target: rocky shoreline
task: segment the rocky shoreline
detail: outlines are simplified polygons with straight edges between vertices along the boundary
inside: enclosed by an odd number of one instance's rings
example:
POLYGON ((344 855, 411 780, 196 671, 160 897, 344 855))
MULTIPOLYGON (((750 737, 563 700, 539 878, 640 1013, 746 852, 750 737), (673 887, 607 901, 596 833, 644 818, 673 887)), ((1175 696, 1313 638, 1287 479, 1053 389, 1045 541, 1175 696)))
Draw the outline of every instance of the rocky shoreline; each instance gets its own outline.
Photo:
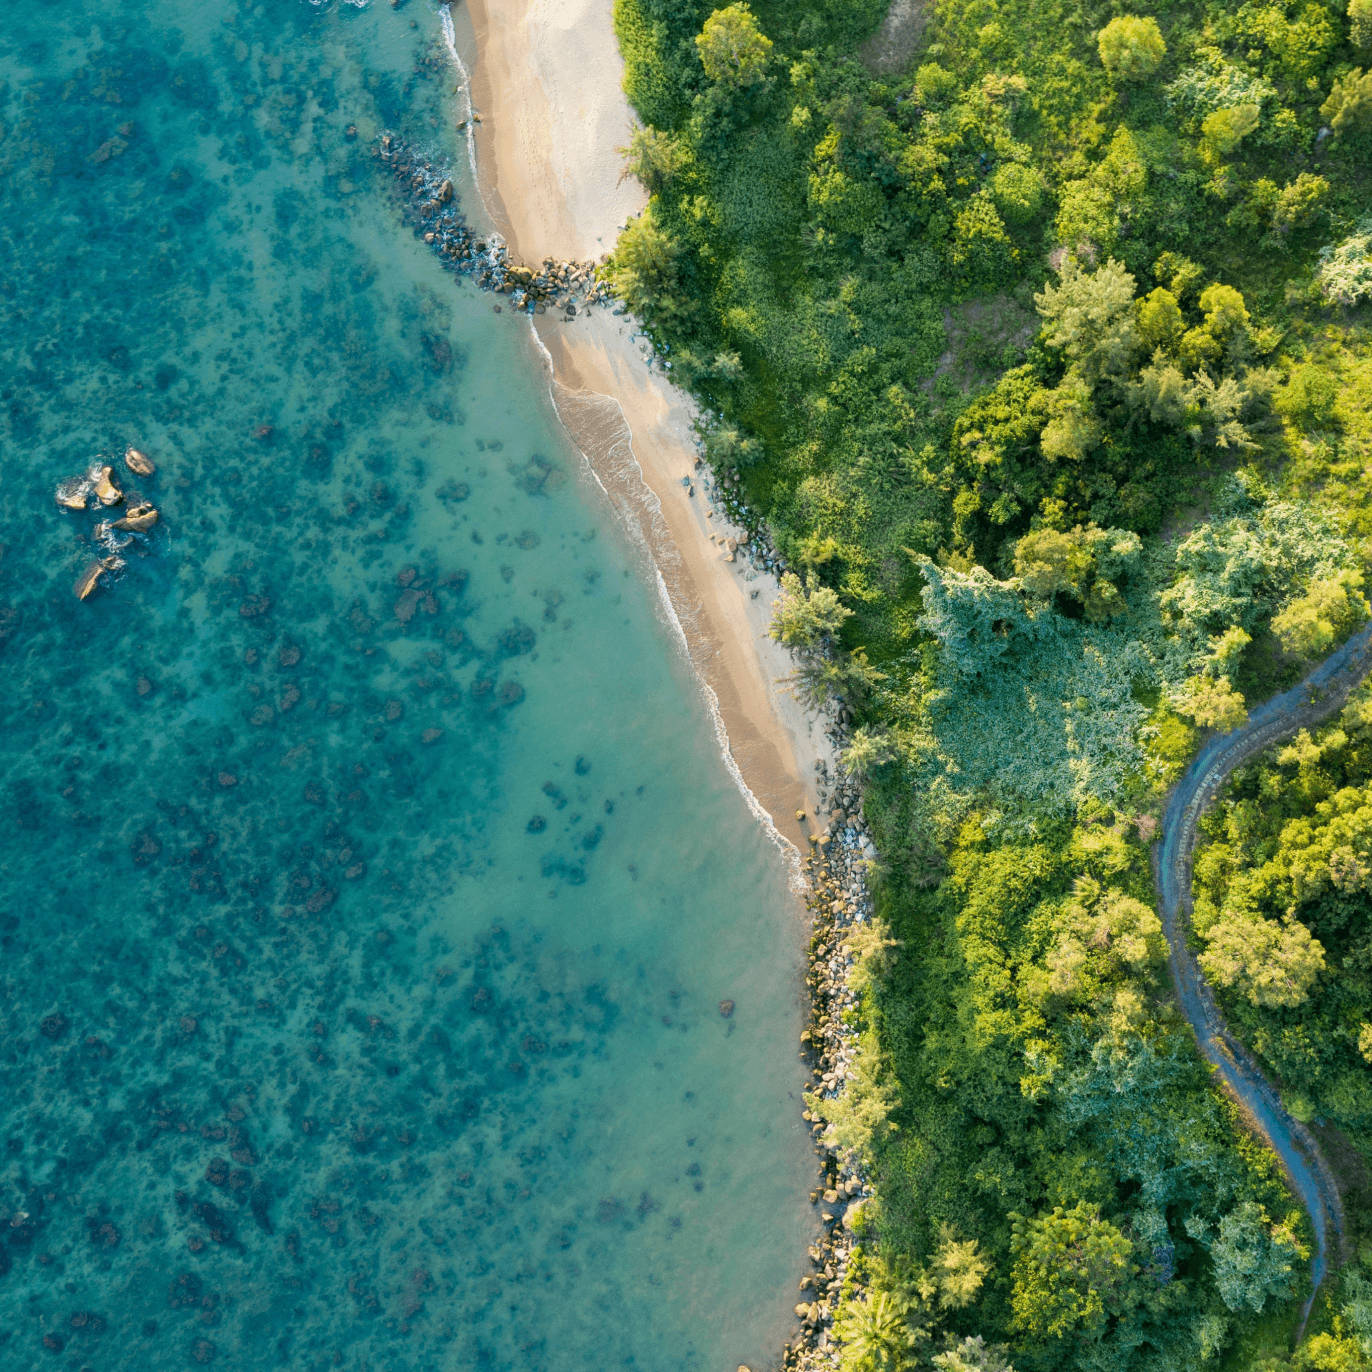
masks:
MULTIPOLYGON (((812 926, 807 984, 810 994, 810 1022, 801 1037, 801 1052, 809 1061, 815 1095, 830 1100, 842 1095, 856 1048, 856 1031, 843 1018, 858 1002, 849 980, 853 961, 844 944, 844 934, 873 917, 872 904, 866 882, 867 863, 874 851, 858 813, 861 802, 855 783, 839 776, 821 778, 821 797, 830 807, 829 827, 816 838, 808 865, 812 926)), ((855 1220, 873 1190, 856 1157, 843 1157, 825 1138, 825 1124, 808 1109, 804 1112, 819 1154, 823 1185, 811 1198, 820 1208, 824 1233, 808 1254, 816 1272, 801 1281, 802 1299, 795 1310, 803 1325, 800 1334, 783 1348, 783 1365, 788 1369, 828 1368, 839 1361, 831 1341, 833 1314, 846 1280, 855 1242, 855 1220)), ((836 750, 846 741, 844 724, 835 722, 831 734, 836 750)))
MULTIPOLYGON (((830 823, 812 836, 805 866, 812 923, 806 980, 811 1010, 799 1051, 810 1067, 813 1095, 832 1100, 843 1092, 856 1046, 856 1032, 843 1018, 858 1000, 848 981, 852 963, 843 941, 844 932, 871 919, 872 905, 866 882, 866 864, 876 855, 860 815, 861 799, 857 783, 816 763, 818 792, 830 823)), ((601 263, 545 260, 538 270, 513 261, 499 237, 477 233, 465 222, 449 175, 418 150, 386 132, 373 154, 391 174, 404 218, 451 272, 471 277, 479 288, 507 297, 511 311, 534 315, 560 309, 569 323, 590 305, 614 305, 622 313, 607 284, 597 278, 601 263)), ((848 1274, 855 1243, 854 1226, 859 1210, 873 1191, 857 1160, 840 1154, 825 1137, 825 1125, 807 1108, 803 1113, 814 1140, 821 1177, 810 1198, 819 1213, 823 1231, 807 1252, 814 1271, 800 1281, 799 1331, 782 1349, 782 1366, 790 1372, 836 1367, 839 1358, 830 1338, 834 1311, 848 1274)), ((755 513, 742 502, 734 474, 709 467, 702 434, 696 459, 697 477, 682 478, 693 496, 695 480, 709 504, 706 518, 722 515, 717 531, 710 535, 731 562, 740 557, 748 564, 745 581, 765 571, 779 577, 788 569, 755 513)), ((826 733, 836 755, 846 742, 851 716, 840 703, 827 721, 826 733)), ((650 347, 644 360, 668 372, 671 361, 650 347)))
MULTIPOLYGON (((390 133, 383 133, 373 154, 391 172, 405 218, 450 271, 472 277, 479 288, 509 297, 510 309, 532 315, 560 309, 568 321, 575 318, 579 309, 610 302, 612 298, 596 275, 600 263, 547 259, 536 269, 514 261, 498 236, 478 233, 467 224, 456 197, 451 177, 421 152, 390 133)), ((500 313, 504 307, 496 303, 495 310, 500 313)))

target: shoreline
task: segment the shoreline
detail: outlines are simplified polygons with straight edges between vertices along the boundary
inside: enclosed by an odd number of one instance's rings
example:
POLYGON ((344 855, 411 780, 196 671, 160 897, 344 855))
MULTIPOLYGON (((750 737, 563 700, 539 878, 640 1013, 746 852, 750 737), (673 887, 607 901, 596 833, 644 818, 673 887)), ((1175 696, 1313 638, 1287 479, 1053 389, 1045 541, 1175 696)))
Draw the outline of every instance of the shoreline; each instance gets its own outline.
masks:
POLYGON ((752 812, 790 861, 792 888, 803 901, 808 936, 805 1029, 800 1042, 809 1081, 802 1118, 816 1150, 821 1181, 810 1197, 820 1224, 793 1314, 799 1325, 781 1348, 785 1372, 828 1372, 838 1362, 832 1335, 837 1306, 850 1287, 859 1213, 874 1193, 860 1158, 840 1148, 825 1124, 824 1104, 844 1094, 855 1066, 856 1036, 844 1013, 855 1004, 849 931, 876 918, 868 885, 872 843, 861 815, 861 786, 837 765, 846 730, 838 717, 809 714, 777 684, 796 667, 789 653, 769 636, 780 558, 730 521, 732 500, 703 459, 692 396, 674 386, 633 318, 562 268, 587 267, 612 249, 622 222, 641 211, 648 197, 625 177, 618 151, 633 124, 608 0, 468 0, 464 64, 449 10, 444 33, 464 80, 463 131, 475 190, 505 260, 477 283, 510 294, 548 368, 550 398, 563 427, 626 530, 650 561, 667 624, 685 653, 709 709, 722 759, 752 812), (581 138, 567 139, 569 106, 581 138))
MULTIPOLYGON (((808 714, 776 684, 793 669, 789 654, 767 634, 778 581, 727 555, 710 534, 733 533, 722 506, 710 502, 698 455, 694 403, 639 353, 633 319, 602 306, 582 309, 573 321, 547 312, 529 320, 550 368, 552 399, 565 428, 655 566, 670 614, 714 716, 723 752, 755 814, 803 860, 818 825, 815 763, 835 764, 824 720, 808 714)), ((621 89, 623 68, 611 26, 610 0, 471 0, 468 9, 478 54, 470 72, 478 186, 488 214, 516 260, 598 259, 612 249, 620 225, 647 202, 638 183, 624 178, 617 148, 627 142, 632 116, 621 89)))

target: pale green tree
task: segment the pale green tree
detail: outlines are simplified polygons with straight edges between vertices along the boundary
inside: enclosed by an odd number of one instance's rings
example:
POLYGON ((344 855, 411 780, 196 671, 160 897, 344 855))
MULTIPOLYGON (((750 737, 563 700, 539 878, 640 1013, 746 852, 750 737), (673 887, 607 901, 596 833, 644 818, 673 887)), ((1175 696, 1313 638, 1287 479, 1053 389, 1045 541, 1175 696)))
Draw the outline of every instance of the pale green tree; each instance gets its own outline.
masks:
POLYGON ((1095 878, 1086 874, 1075 881, 1071 898, 1065 903, 1055 923, 1055 940, 1046 957, 1048 992, 1070 999, 1097 994, 1103 983, 1126 973, 1139 974, 1164 957, 1162 926, 1155 912, 1142 902, 1116 889, 1104 890, 1095 878))
POLYGON ((1046 284, 1043 292, 1035 297, 1035 304, 1044 321, 1045 338, 1053 346, 1061 348, 1093 390, 1102 382, 1122 383, 1129 377, 1139 344, 1134 311, 1135 278, 1114 258, 1095 271, 1087 271, 1071 256, 1063 261, 1058 285, 1046 284))
POLYGON ((1321 114, 1336 135, 1349 135, 1364 132, 1372 127, 1372 68, 1365 73, 1361 68, 1354 68, 1351 72, 1334 82, 1329 96, 1321 107, 1321 114))
POLYGON ((891 761, 896 754, 888 736, 882 730, 863 725, 854 731, 847 746, 841 753, 841 761, 845 769, 852 775, 861 780, 869 778, 876 769, 891 761))
POLYGON ((1126 609, 1119 582, 1137 570, 1141 553, 1139 536, 1127 530, 1103 529, 1093 525, 1075 527, 1070 531, 1042 528, 1024 535, 1015 546, 1014 570, 1022 585, 1034 595, 1046 598, 1061 593, 1081 602, 1090 620, 1101 621, 1126 609))
POLYGON ((735 89, 740 89, 754 84, 763 77, 773 44, 761 31, 747 3, 737 3, 711 13, 695 41, 698 54, 707 75, 711 80, 735 89))
POLYGON ((1211 1238, 1209 1224, 1194 1218, 1185 1225, 1190 1236, 1200 1240, 1209 1250, 1220 1295, 1230 1310, 1248 1309, 1262 1314, 1269 1299, 1285 1299, 1295 1289, 1294 1267, 1306 1255, 1294 1232, 1295 1215, 1276 1225, 1257 1202, 1250 1200, 1240 1203, 1220 1220, 1218 1237, 1211 1238))
POLYGON ((1246 136, 1256 130, 1260 121, 1260 107, 1255 104, 1244 104, 1212 111, 1202 122, 1202 153, 1213 161, 1228 155, 1235 150, 1246 136))
POLYGON ((1223 914, 1207 932, 1208 947, 1198 959, 1205 974, 1218 985, 1236 990, 1257 1007, 1288 1008, 1303 1004, 1325 965, 1324 948, 1304 924, 1288 916, 1280 922, 1240 912, 1223 914))
POLYGON ((1273 229, 1284 235, 1295 229, 1307 228, 1312 225, 1329 198, 1330 184, 1324 177, 1307 172, 1301 172, 1294 181, 1287 184, 1280 193, 1272 212, 1273 229))
POLYGON ((831 1099, 810 1093, 804 1095, 805 1102, 813 1115, 827 1122, 825 1140, 840 1151, 866 1155, 874 1140, 891 1134, 897 1127, 890 1117, 899 1104, 898 1087, 882 1061, 874 1040, 865 1035, 859 1041, 843 1092, 831 1099))
POLYGON ((676 177, 688 159, 682 147, 672 135, 648 126, 634 129, 628 146, 616 149, 626 164, 621 180, 626 176, 633 176, 652 194, 657 194, 676 177))
POLYGON ((857 1372, 899 1372, 906 1366, 910 1350, 916 1341, 907 1322, 907 1312, 902 1301, 890 1291, 880 1290, 846 1303, 833 1331, 844 1344, 845 1367, 857 1372))
POLYGON ((971 1304, 977 1297, 992 1265, 990 1259, 981 1253, 977 1239, 960 1239, 955 1229, 946 1222, 940 1225, 938 1247, 930 1266, 930 1275, 937 1284, 939 1305, 945 1309, 961 1309, 971 1304))
POLYGON ((1233 626, 1217 637, 1211 637, 1209 645, 1210 651, 1207 657, 1207 664, 1217 677, 1225 674, 1237 664, 1243 652, 1251 642, 1251 635, 1239 626, 1233 626))
POLYGON ((1154 73, 1166 54, 1166 44, 1156 20, 1152 17, 1120 16, 1111 20, 1098 35, 1098 48, 1102 63, 1112 78, 1127 81, 1143 81, 1154 73))
POLYGON ((680 249, 673 239, 657 225, 651 205, 638 218, 631 220, 617 241, 607 274, 613 289, 635 311, 646 311, 668 303, 677 285, 676 262, 680 249))
POLYGON ((774 614, 769 631, 771 637, 791 648, 812 648, 836 634, 853 612, 843 606, 836 592, 820 584, 812 572, 805 584, 795 573, 786 572, 781 579, 781 594, 773 603, 774 614))
POLYGON ((1272 619, 1272 629, 1287 651, 1305 658, 1321 657, 1345 629, 1367 617, 1369 604, 1361 592, 1363 578, 1360 572, 1350 569, 1331 577, 1316 578, 1311 581, 1305 594, 1294 600, 1272 619))
POLYGON ((988 1345, 982 1336, 967 1336, 960 1340, 949 1335, 946 1350, 931 1357, 932 1365, 941 1372, 1015 1372, 1013 1365, 1008 1361, 1005 1348, 995 1345, 988 1345))
POLYGON ((1225 732, 1239 727, 1247 720, 1248 714, 1243 695, 1233 687, 1227 674, 1219 676, 1199 675, 1188 679, 1174 699, 1174 706, 1178 713, 1192 719, 1200 728, 1212 728, 1225 732))

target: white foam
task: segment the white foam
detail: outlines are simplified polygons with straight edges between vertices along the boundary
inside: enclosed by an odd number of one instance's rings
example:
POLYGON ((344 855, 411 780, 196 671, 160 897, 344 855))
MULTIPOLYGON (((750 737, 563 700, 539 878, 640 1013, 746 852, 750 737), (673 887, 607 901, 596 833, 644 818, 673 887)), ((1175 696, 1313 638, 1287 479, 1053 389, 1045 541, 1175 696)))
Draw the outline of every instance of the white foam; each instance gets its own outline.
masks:
POLYGON ((460 97, 472 186, 489 221, 490 213, 481 194, 477 168, 477 156, 473 122, 474 110, 471 97, 470 75, 458 51, 454 24, 449 3, 431 5, 438 17, 445 43, 459 76, 458 93, 460 97))

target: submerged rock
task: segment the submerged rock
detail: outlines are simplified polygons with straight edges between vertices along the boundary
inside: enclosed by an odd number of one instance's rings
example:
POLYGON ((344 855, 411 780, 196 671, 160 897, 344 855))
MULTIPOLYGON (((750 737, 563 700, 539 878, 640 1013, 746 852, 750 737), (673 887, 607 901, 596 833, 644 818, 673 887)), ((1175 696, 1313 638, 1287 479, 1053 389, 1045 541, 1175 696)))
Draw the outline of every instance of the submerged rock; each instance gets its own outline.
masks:
POLYGON ((117 570, 124 565, 123 561, 115 555, 101 559, 96 559, 89 563, 73 585, 73 592, 79 600, 84 600, 93 592, 106 572, 117 570))
POLYGON ((149 477, 153 475, 156 469, 154 464, 148 456, 133 446, 129 446, 126 450, 124 458, 127 467, 136 474, 143 477, 149 477))

